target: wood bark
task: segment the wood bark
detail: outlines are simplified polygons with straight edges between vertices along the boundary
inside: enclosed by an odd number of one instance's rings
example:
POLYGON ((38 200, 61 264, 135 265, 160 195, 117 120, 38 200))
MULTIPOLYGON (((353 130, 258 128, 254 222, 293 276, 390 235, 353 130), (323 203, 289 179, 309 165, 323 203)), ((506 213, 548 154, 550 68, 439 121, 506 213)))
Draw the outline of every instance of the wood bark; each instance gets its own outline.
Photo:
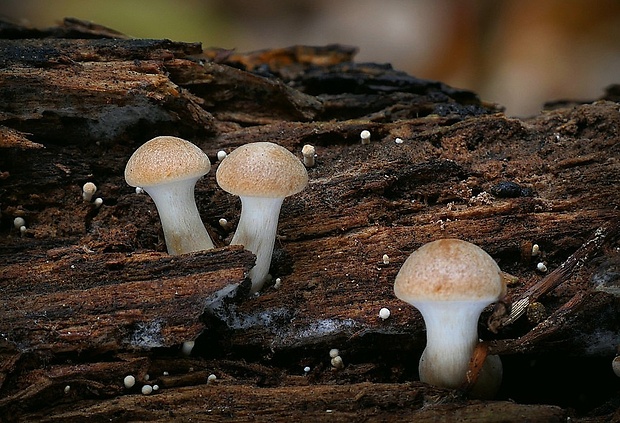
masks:
POLYGON ((0 421, 139 421, 290 421, 396 421, 452 419, 467 421, 529 420, 536 421, 610 421, 618 416, 618 387, 610 366, 619 344, 619 246, 620 118, 617 87, 610 87, 602 99, 590 103, 557 104, 530 118, 511 118, 470 92, 415 78, 386 66, 353 62, 354 49, 335 45, 319 48, 301 46, 243 54, 164 40, 135 40, 96 25, 68 19, 61 27, 39 30, 3 23, 0 27, 0 270, 0 421), (217 152, 255 141, 270 141, 284 146, 300 157, 303 144, 314 144, 318 153, 307 190, 284 201, 270 275, 281 280, 277 290, 272 281, 258 296, 248 297, 244 275, 253 264, 252 253, 227 245, 239 217, 240 201, 218 188, 213 171, 196 184, 197 207, 218 248, 182 256, 167 256, 154 203, 124 183, 123 169, 131 153, 144 141, 162 134, 186 137, 204 150, 217 167, 217 152), (417 382, 417 362, 425 343, 424 323, 415 309, 393 297, 393 280, 407 256, 426 241, 453 236, 476 243, 493 256, 512 281, 504 302, 484 311, 479 330, 488 354, 501 354, 506 371, 497 401, 473 401, 464 392, 437 389, 417 382), (102 207, 82 200, 81 187, 87 181, 96 182, 102 207), (346 368, 332 370, 327 352, 338 347, 346 368), (191 358, 179 353, 181 342, 197 339, 191 358), (153 396, 141 396, 139 388, 146 383, 160 386, 153 396), (122 386, 124 375, 134 374, 140 383, 129 390, 122 386), (15 216, 26 219, 25 233, 12 226, 15 216), (362 129, 372 132, 369 146, 359 143, 362 129), (377 316, 382 306, 392 310, 386 321, 377 316), (235 295, 222 295, 231 286, 242 287, 235 295), (539 244, 541 254, 532 256, 532 244, 539 244), (541 261, 549 272, 536 270, 541 261), (219 380, 206 383, 212 372, 219 380))

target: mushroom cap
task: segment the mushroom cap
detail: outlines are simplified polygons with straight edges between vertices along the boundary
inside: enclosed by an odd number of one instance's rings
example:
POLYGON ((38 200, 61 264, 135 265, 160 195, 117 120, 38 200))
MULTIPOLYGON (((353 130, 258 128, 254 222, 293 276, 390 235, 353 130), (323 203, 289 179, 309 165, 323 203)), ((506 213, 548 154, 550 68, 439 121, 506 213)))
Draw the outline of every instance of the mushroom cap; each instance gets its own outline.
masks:
POLYGON ((486 301, 493 302, 502 297, 505 292, 505 286, 498 265, 486 252, 474 244, 458 239, 441 239, 424 245, 410 255, 397 274, 394 286, 395 295, 400 299, 411 304, 423 301, 486 301))
POLYGON ((200 148, 186 140, 172 136, 160 136, 152 139, 143 144, 134 152, 128 161, 125 170, 125 180, 131 186, 146 187, 193 178, 197 179, 209 172, 211 164, 207 156, 200 148))
POLYGON ((216 180, 222 189, 234 195, 243 196, 276 198, 290 196, 303 190, 308 185, 308 175, 305 167, 297 157, 280 145, 268 142, 256 142, 243 145, 231 152, 220 164, 216 173, 216 180))

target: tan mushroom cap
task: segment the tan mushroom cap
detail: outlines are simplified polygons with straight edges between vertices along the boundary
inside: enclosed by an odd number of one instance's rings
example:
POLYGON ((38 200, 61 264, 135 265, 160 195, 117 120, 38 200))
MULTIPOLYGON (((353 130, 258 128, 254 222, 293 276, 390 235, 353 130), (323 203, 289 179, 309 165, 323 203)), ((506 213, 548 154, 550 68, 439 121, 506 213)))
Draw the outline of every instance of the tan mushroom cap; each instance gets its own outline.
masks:
POLYGON ((505 292, 505 286, 498 265, 486 252, 474 244, 458 239, 441 239, 424 245, 410 255, 401 268, 396 278, 394 286, 395 295, 400 299, 409 303, 414 303, 418 301, 463 301, 476 300, 493 302, 502 297, 505 292))
POLYGON ((217 170, 216 175, 217 182, 222 189, 234 195, 273 198, 290 196, 303 190, 308 185, 308 175, 305 167, 298 158, 282 146, 268 142, 257 142, 243 145, 234 150, 222 161, 217 170))
POLYGON ((125 170, 125 180, 131 186, 145 187, 192 178, 198 178, 209 172, 211 164, 207 156, 199 147, 181 138, 170 136, 159 136, 148 141, 138 148, 132 155, 128 161, 125 170))

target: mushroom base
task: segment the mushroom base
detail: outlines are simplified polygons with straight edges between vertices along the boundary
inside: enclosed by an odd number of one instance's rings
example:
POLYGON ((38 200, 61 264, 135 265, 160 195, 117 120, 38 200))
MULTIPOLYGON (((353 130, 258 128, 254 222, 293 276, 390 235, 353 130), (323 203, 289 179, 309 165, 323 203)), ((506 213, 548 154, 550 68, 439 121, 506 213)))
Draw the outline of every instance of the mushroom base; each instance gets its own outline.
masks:
MULTIPOLYGON (((413 304, 422 314, 425 322, 427 334, 427 344, 419 363, 420 381, 437 386, 455 389, 461 387, 465 382, 470 360, 476 345, 479 341, 477 330, 478 319, 482 311, 491 301, 484 300, 476 302, 453 301, 417 303, 413 304)), ((474 392, 479 391, 492 396, 499 387, 501 380, 501 362, 487 358, 481 372, 480 378, 474 386, 474 392), (493 389, 484 389, 488 386, 493 389)))
POLYGON ((194 198, 194 187, 196 180, 183 180, 171 183, 143 188, 152 198, 157 208, 162 225, 168 253, 175 255, 214 248, 214 245, 200 217, 194 198))
POLYGON ((284 198, 270 198, 241 196, 242 210, 238 226, 231 241, 231 245, 241 245, 256 255, 256 265, 249 271, 249 276, 252 281, 251 294, 259 291, 265 283, 269 270, 276 236, 279 214, 284 198))

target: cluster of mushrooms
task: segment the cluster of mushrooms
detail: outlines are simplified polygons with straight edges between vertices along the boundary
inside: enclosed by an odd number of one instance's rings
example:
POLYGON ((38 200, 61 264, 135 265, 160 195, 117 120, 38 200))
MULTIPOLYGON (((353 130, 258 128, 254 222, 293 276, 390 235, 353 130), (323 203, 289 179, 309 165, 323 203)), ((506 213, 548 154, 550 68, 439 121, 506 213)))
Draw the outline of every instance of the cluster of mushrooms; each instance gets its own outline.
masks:
MULTIPOLYGON (((223 190, 241 198, 242 208, 238 226, 231 241, 231 245, 242 245, 256 256, 256 262, 249 274, 252 284, 251 293, 258 292, 266 281, 273 251, 280 209, 285 197, 298 193, 308 185, 308 174, 302 163, 288 150, 276 144, 265 142, 257 142, 244 145, 236 149, 221 162, 216 173, 216 181, 223 190)), ((211 249, 214 245, 200 217, 194 198, 194 188, 197 181, 210 171, 211 164, 207 155, 199 148, 188 141, 173 136, 160 136, 148 141, 138 148, 129 159, 125 169, 125 179, 129 185, 142 188, 153 200, 160 216, 168 253, 174 255, 211 249)))
MULTIPOLYGON (((471 243, 456 239, 441 239, 424 245, 410 255, 401 268, 395 280, 394 291, 398 298, 416 307, 422 315, 426 326, 427 343, 419 363, 420 380, 440 387, 461 388, 469 382, 470 361, 479 342, 477 326, 480 315, 484 308, 502 298, 507 290, 498 265, 485 251, 471 243)), ((273 251, 280 209, 285 197, 298 193, 308 185, 308 174, 303 164, 288 150, 276 144, 265 142, 244 144, 223 159, 216 172, 217 184, 227 192, 240 197, 242 205, 241 216, 230 244, 242 245, 256 255, 256 263, 248 275, 252 282, 251 293, 258 292, 266 281, 273 251)), ((137 149, 128 161, 125 171, 125 179, 129 185, 141 188, 151 196, 157 208, 161 221, 168 252, 173 255, 215 248, 199 215, 194 198, 194 186, 198 179, 210 171, 211 164, 205 153, 191 142, 172 136, 159 136, 147 142, 137 149)), ((487 356, 471 388, 471 395, 482 398, 493 398, 501 383, 502 367, 499 356, 487 356)))

